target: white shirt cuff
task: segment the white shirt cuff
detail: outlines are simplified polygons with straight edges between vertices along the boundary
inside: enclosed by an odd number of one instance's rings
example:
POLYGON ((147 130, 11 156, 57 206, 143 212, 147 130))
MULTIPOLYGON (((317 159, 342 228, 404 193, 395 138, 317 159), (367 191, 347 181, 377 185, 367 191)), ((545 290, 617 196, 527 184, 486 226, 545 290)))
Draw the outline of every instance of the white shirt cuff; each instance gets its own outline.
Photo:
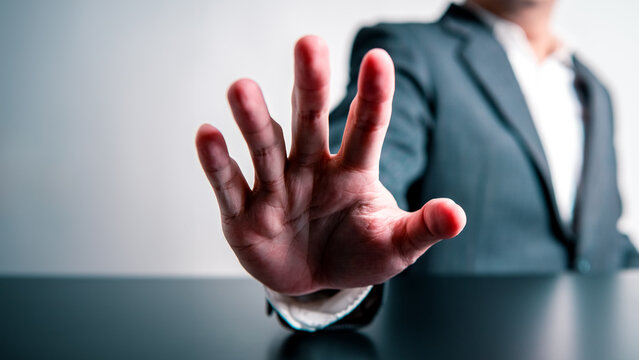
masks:
POLYGON ((341 290, 331 297, 312 301, 300 301, 297 297, 284 295, 265 287, 266 297, 270 304, 283 319, 294 329, 312 332, 326 327, 338 321, 350 313, 364 300, 371 290, 373 286, 364 287, 341 290))

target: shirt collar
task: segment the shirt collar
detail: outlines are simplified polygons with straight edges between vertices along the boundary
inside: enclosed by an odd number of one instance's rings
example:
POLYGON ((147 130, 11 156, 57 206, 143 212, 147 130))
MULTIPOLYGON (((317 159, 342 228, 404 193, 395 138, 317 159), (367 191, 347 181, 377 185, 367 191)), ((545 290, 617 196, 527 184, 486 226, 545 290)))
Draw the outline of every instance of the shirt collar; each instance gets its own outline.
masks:
MULTIPOLYGON (((492 29, 494 35, 497 40, 507 52, 515 50, 532 52, 532 49, 524 31, 519 25, 515 23, 500 17, 474 3, 470 2, 463 5, 471 11, 485 24, 492 29)), ((573 67, 573 51, 561 40, 559 45, 549 57, 555 59, 567 67, 573 67)))

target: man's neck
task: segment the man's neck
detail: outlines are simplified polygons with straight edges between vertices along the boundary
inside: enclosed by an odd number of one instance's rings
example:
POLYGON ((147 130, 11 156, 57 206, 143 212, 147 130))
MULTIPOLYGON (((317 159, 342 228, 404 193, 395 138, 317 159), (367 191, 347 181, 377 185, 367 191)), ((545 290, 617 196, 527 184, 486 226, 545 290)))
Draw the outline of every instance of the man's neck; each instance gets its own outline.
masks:
POLYGON ((555 4, 555 0, 467 0, 467 2, 481 7, 502 18, 510 21, 520 26, 524 31, 539 61, 542 61, 556 50, 559 45, 557 40, 550 30, 550 23, 552 11, 555 4))

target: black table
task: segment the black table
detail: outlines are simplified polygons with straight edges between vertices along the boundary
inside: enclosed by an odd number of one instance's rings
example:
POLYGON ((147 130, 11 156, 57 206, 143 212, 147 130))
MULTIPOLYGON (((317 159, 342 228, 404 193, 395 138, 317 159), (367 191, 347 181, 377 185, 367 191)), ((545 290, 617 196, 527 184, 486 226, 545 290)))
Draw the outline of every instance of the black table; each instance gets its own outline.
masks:
POLYGON ((40 358, 45 359, 278 359, 283 358, 324 359, 545 359, 639 359, 639 271, 611 275, 583 277, 574 275, 518 277, 460 277, 398 278, 388 286, 385 304, 373 324, 359 331, 312 334, 295 334, 282 328, 275 319, 266 316, 263 292, 259 284, 249 279, 233 280, 181 278, 0 278, 0 359, 40 358))

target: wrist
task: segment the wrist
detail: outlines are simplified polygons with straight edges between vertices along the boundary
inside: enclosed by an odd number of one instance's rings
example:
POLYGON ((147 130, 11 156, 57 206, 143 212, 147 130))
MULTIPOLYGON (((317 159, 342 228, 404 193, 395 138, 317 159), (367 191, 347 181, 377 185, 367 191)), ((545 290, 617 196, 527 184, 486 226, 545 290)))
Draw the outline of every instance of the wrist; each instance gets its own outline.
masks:
POLYGON ((292 298, 301 303, 307 303, 317 301, 322 301, 330 298, 339 293, 341 291, 338 289, 325 289, 317 291, 308 294, 289 296, 292 298))

